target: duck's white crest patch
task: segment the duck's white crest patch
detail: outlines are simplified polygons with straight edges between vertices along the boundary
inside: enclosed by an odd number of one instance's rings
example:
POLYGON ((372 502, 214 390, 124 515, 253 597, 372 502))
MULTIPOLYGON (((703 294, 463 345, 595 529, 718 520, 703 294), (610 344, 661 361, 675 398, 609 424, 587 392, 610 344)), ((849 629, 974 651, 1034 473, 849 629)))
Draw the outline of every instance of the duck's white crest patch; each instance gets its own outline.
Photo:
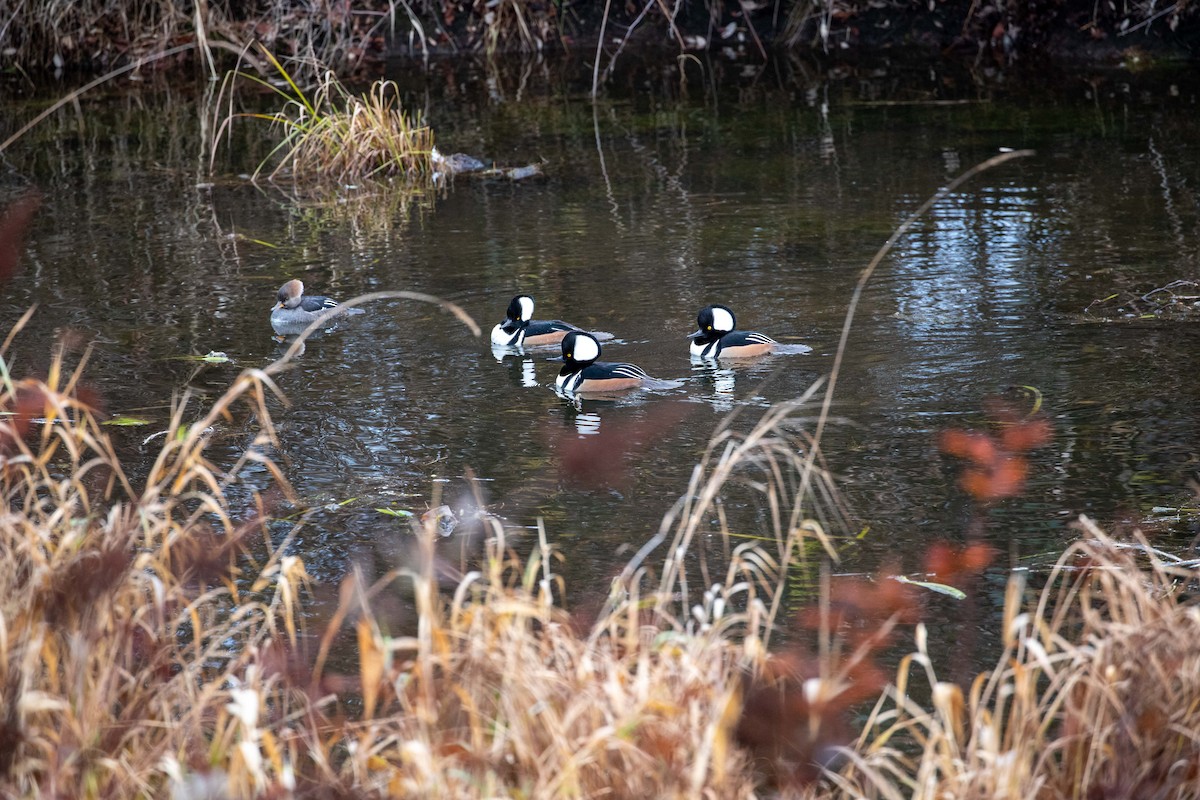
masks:
POLYGON ((722 332, 728 332, 734 330, 735 326, 735 319, 732 313, 725 308, 717 307, 712 308, 713 320, 713 326, 714 330, 722 332))
POLYGON ((520 321, 528 321, 532 319, 534 308, 534 301, 532 297, 526 296, 521 296, 518 301, 521 311, 520 321))
POLYGON ((578 362, 586 362, 593 361, 599 357, 600 353, 600 348, 596 340, 587 335, 581 334, 575 338, 572 354, 573 358, 578 362))

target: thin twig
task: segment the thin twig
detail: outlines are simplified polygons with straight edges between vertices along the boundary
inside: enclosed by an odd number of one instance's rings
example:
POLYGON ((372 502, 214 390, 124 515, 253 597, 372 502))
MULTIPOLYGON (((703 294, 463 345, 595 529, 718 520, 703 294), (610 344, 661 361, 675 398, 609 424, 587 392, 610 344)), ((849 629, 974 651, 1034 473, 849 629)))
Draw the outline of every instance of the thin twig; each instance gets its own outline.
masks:
POLYGON ((1118 37, 1122 37, 1132 33, 1143 27, 1147 26, 1159 18, 1167 14, 1175 11, 1178 7, 1178 3, 1175 3, 1150 17, 1138 24, 1118 33, 1118 37))
MULTIPOLYGON (((814 440, 819 443, 830 412, 833 397, 856 311, 864 290, 882 260, 891 250, 897 241, 934 205, 967 181, 985 171, 1015 159, 1034 155, 1034 150, 1020 150, 1000 154, 974 166, 938 190, 910 215, 893 233, 880 248, 860 276, 851 297, 844 320, 843 327, 818 420, 813 436, 814 440)), ((814 458, 815 449, 809 458, 814 458)))
POLYGON ((319 319, 315 320, 297 336, 287 351, 280 358, 262 370, 267 375, 277 374, 299 353, 303 351, 305 341, 317 330, 327 326, 331 320, 346 313, 350 309, 374 301, 388 299, 410 299, 437 305, 453 314, 469 328, 475 337, 479 337, 482 333, 481 328, 467 312, 456 304, 427 294, 404 291, 383 291, 361 295, 340 303, 329 312, 321 315, 319 319))
MULTIPOLYGON (((812 437, 812 445, 806 454, 800 489, 797 496, 803 497, 807 494, 816 465, 824 428, 828 420, 833 398, 857 308, 866 287, 879 265, 901 237, 933 206, 970 179, 983 172, 1012 160, 1033 155, 1034 150, 1020 150, 1000 154, 974 166, 939 189, 901 223, 876 253, 860 276, 849 302, 832 369, 812 437)), ((775 619, 784 594, 780 591, 774 598, 768 619, 775 619)), ((791 552, 790 548, 785 554, 781 567, 781 573, 787 570, 791 552)))
POLYGON ((616 61, 627 43, 630 37, 636 29, 644 17, 655 4, 658 0, 647 0, 646 4, 641 11, 628 28, 619 45, 616 51, 610 59, 604 70, 601 80, 606 81, 615 67, 616 61))
POLYGON ((0 144, 0 153, 4 152, 11 145, 43 120, 64 106, 75 101, 79 97, 94 88, 110 80, 123 74, 137 69, 149 63, 181 53, 196 47, 195 42, 190 42, 153 55, 144 57, 132 63, 112 71, 67 94, 23 126, 14 134, 0 144))
POLYGON ((593 68, 593 81, 591 95, 594 103, 597 96, 599 79, 599 69, 600 59, 602 54, 611 2, 611 0, 606 0, 604 8, 602 21, 598 39, 595 60, 593 68))

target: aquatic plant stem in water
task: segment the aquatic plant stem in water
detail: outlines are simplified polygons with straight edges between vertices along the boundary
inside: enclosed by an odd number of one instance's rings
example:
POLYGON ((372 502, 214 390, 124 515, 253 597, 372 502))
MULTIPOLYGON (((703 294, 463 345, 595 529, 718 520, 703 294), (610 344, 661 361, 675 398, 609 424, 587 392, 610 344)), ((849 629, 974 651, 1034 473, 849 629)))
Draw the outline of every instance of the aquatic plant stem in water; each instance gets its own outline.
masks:
POLYGON ((121 75, 135 70, 145 65, 186 51, 196 47, 196 43, 188 43, 139 59, 132 63, 107 73, 68 94, 40 113, 0 144, 0 153, 2 153, 17 140, 43 120, 87 92, 121 75))

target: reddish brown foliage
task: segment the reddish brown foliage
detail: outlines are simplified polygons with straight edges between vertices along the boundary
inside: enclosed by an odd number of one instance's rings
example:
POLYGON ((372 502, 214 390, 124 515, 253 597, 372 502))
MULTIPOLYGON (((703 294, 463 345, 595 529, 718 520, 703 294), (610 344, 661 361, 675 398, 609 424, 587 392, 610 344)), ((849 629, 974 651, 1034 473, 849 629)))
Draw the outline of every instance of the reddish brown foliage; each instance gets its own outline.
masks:
POLYGON ((7 455, 12 452, 18 442, 24 439, 32 420, 43 415, 47 398, 42 389, 35 385, 18 385, 12 406, 0 410, 11 412, 7 420, 0 424, 0 455, 7 455))
POLYGON ((792 650, 775 657, 763 675, 751 682, 746 691, 742 714, 735 733, 738 743, 747 748, 780 786, 811 783, 819 777, 823 766, 830 762, 836 748, 848 742, 851 734, 845 715, 827 705, 810 704, 804 690, 805 683, 820 676, 819 664, 816 659, 792 650))
POLYGON ((991 433, 953 429, 943 431, 939 437, 939 447, 944 453, 968 461, 960 476, 960 486, 978 502, 987 503, 1014 496, 1021 492, 1030 467, 1024 453, 1047 443, 1052 435, 1049 421, 1040 416, 1020 417, 1009 407, 993 402, 988 408, 988 414, 999 427, 998 433, 991 433))
POLYGON ((954 586, 961 586, 970 577, 983 571, 995 557, 996 553, 994 549, 984 543, 974 543, 961 548, 955 548, 944 542, 937 542, 932 544, 926 552, 924 560, 925 572, 935 577, 939 582, 954 586))
POLYGON ((3 683, 0 683, 0 691, 6 700, 0 713, 0 778, 8 778, 21 747, 25 740, 25 736, 17 700, 21 697, 23 682, 19 667, 15 664, 11 664, 3 676, 3 683))
POLYGON ((836 582, 828 607, 810 607, 798 613, 798 624, 804 628, 841 638, 837 646, 829 649, 842 653, 822 664, 819 658, 795 646, 772 659, 761 676, 748 682, 742 714, 736 729, 737 740, 759 760, 778 786, 796 786, 814 782, 836 755, 837 749, 849 742, 852 730, 848 717, 853 706, 875 697, 888 681, 888 674, 874 661, 876 652, 890 643, 897 624, 917 622, 919 606, 913 588, 893 581, 873 582, 848 580, 836 582))
POLYGON ((916 597, 911 587, 889 580, 874 582, 855 580, 836 581, 832 589, 828 608, 810 607, 801 610, 796 617, 800 626, 812 630, 826 629, 843 633, 853 647, 867 646, 873 648, 885 645, 890 637, 893 622, 914 624, 919 618, 916 597))
POLYGON ((627 461, 634 455, 649 448, 660 438, 672 430, 690 409, 682 403, 673 403, 655 407, 640 421, 605 421, 598 434, 583 436, 574 433, 560 432, 551 435, 552 449, 558 452, 562 477, 569 483, 592 488, 620 487, 626 485, 631 475, 627 461))
POLYGON ((7 281, 15 271, 18 265, 26 233, 31 223, 35 212, 40 203, 40 196, 34 192, 29 192, 0 213, 0 282, 7 281))
POLYGON ((78 556, 63 569, 55 572, 42 597, 45 617, 53 625, 61 624, 65 620, 76 619, 93 611, 107 608, 102 602, 120 589, 132 562, 132 551, 129 539, 114 538, 99 548, 83 548, 78 556))
POLYGON ((237 569, 236 560, 243 550, 243 544, 247 533, 258 524, 255 519, 228 534, 215 531, 203 523, 197 523, 188 537, 182 538, 171 551, 170 571, 182 584, 205 587, 221 585, 235 577, 237 569))

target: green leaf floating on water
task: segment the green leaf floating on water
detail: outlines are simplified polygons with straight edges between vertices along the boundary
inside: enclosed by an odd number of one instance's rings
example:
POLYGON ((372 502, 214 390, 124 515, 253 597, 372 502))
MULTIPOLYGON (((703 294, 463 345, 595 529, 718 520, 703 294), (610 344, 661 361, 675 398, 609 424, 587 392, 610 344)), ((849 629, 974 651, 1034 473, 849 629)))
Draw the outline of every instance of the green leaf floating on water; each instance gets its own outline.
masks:
POLYGON ((138 417, 124 415, 120 415, 112 419, 102 422, 103 425, 124 427, 143 426, 151 424, 150 420, 145 419, 138 417))
POLYGON ((410 518, 414 516, 412 512, 406 510, 377 507, 378 508, 373 509, 382 514, 389 516, 401 518, 410 518))
POLYGON ((944 594, 959 600, 965 599, 966 594, 957 588, 941 583, 914 580, 910 579, 905 576, 893 576, 898 582, 915 586, 939 593, 944 594))

